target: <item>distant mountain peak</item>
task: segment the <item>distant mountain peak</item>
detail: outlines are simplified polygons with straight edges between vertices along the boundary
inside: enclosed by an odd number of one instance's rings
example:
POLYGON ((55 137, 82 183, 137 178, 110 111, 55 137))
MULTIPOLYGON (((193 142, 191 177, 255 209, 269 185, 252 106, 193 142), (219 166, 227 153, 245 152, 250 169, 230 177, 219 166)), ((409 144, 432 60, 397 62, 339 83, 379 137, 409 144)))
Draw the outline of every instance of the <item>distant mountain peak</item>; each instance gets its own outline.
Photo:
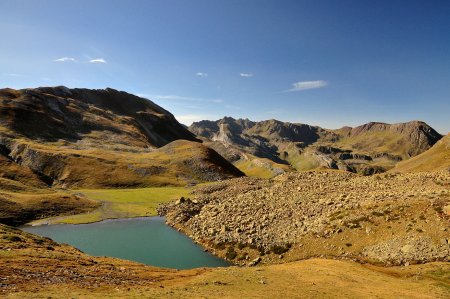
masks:
MULTIPOLYGON (((278 164, 288 164, 297 169, 310 169, 320 167, 332 168, 369 173, 384 171, 392 167, 400 160, 409 158, 425 151, 438 141, 442 136, 424 122, 415 120, 403 123, 391 124, 373 121, 356 127, 343 127, 337 130, 331 130, 305 124, 285 122, 273 119, 256 122, 228 117, 225 117, 216 121, 200 122, 193 123, 188 129, 192 132, 202 138, 224 156, 241 165, 248 164, 239 161, 251 160, 251 157, 267 159, 278 164)), ((254 162, 254 166, 263 164, 254 162)))

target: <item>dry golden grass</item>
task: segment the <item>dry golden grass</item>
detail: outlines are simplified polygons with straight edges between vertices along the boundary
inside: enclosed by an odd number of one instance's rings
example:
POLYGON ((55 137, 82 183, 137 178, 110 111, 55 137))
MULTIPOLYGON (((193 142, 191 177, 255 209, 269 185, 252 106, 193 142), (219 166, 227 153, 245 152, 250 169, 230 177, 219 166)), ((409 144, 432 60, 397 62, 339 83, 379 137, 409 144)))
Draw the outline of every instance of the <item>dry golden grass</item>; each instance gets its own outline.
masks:
POLYGON ((337 142, 335 146, 345 149, 353 150, 356 152, 367 154, 384 152, 404 157, 408 157, 408 150, 412 145, 401 134, 388 131, 368 131, 355 136, 342 138, 337 142))
POLYGON ((417 156, 405 161, 398 163, 394 169, 391 170, 394 172, 416 172, 431 171, 435 171, 443 169, 450 167, 450 134, 442 139, 431 148, 427 151, 417 156))
POLYGON ((32 193, 18 192, 0 192, 0 222, 5 224, 16 225, 24 224, 33 220, 62 215, 72 215, 86 212, 96 208, 100 205, 96 202, 83 197, 76 196, 65 191, 43 190, 42 189, 32 193))
POLYGON ((74 146, 57 146, 53 144, 46 144, 38 143, 27 140, 21 140, 20 143, 37 152, 40 157, 40 161, 46 165, 44 172, 55 179, 54 185, 75 188, 117 188, 163 186, 184 186, 191 182, 202 183, 217 177, 224 178, 237 176, 241 173, 221 157, 200 143, 182 140, 175 141, 159 149, 142 149, 134 148, 135 151, 117 151, 112 148, 97 148, 93 147, 81 148, 74 146))
POLYGON ((291 168, 287 165, 279 164, 265 158, 249 157, 249 160, 245 160, 241 159, 233 164, 247 176, 262 178, 271 178, 283 172, 291 171, 291 168))

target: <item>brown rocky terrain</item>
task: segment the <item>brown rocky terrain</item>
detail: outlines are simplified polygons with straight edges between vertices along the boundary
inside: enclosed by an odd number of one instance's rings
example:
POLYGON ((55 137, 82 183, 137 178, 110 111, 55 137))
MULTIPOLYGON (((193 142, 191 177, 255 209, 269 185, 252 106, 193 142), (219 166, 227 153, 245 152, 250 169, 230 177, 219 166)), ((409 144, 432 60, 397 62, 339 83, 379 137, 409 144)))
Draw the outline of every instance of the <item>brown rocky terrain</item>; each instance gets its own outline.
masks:
POLYGON ((216 121, 201 121, 192 124, 189 129, 200 138, 247 174, 262 177, 272 177, 290 169, 305 170, 320 168, 338 169, 365 174, 370 174, 383 172, 395 166, 399 161, 406 160, 425 151, 438 141, 442 136, 424 122, 416 121, 394 124, 389 124, 372 122, 355 128, 345 127, 338 130, 329 130, 314 126, 270 120, 258 122, 254 122, 247 119, 234 119, 229 116, 216 121))
POLYGON ((405 174, 381 174, 373 176, 366 176, 340 171, 322 171, 296 172, 280 175, 272 179, 240 178, 196 189, 191 199, 183 199, 160 208, 160 214, 166 215, 168 224, 182 231, 217 255, 222 256, 238 264, 251 265, 260 262, 270 264, 316 257, 330 257, 351 259, 387 265, 397 265, 450 260, 450 170, 440 172, 405 174))

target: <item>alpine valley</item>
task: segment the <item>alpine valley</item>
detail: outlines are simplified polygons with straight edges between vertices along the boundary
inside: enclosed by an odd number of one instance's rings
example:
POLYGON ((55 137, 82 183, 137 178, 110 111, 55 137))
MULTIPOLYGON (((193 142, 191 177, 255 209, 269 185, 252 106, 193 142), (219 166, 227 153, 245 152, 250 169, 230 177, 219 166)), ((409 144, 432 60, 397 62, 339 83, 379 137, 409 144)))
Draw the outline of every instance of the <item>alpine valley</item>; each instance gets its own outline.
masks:
POLYGON ((204 298, 328 298, 332 297, 353 298, 448 298, 450 294, 450 135, 443 136, 423 121, 389 124, 371 121, 360 126, 335 129, 271 120, 257 122, 226 117, 216 121, 203 120, 186 127, 178 122, 172 114, 148 99, 112 89, 87 89, 58 86, 22 89, 0 89, 0 295, 12 298, 56 297, 204 298), (204 250, 231 263, 230 267, 178 270, 155 267, 117 258, 91 256, 71 246, 23 231, 19 226, 61 223, 71 224, 90 223, 109 219, 152 216, 164 216, 167 224, 189 237, 204 250))

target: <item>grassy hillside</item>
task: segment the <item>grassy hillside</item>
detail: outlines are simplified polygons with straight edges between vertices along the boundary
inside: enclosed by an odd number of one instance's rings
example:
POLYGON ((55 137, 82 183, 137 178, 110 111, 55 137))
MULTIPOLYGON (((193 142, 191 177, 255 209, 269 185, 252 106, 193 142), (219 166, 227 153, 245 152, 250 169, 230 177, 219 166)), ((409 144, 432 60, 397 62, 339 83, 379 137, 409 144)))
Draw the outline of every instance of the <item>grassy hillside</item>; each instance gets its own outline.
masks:
MULTIPOLYGON (((7 165, 8 170, 0 171, 0 178, 10 179, 16 183, 16 190, 22 182, 19 176, 40 180, 47 185, 67 188, 132 187, 163 186, 167 185, 180 186, 195 182, 211 181, 244 175, 215 152, 200 144, 198 139, 175 119, 172 114, 147 99, 111 89, 100 90, 78 89, 69 89, 65 87, 42 88, 18 90, 10 89, 0 89, 0 165, 7 165), (19 179, 11 178, 15 174, 19 179)), ((13 183, 3 180, 0 184, 11 184, 10 189, 14 188, 13 183)))
POLYGON ((432 171, 436 171, 450 168, 450 133, 438 142, 431 148, 425 152, 406 161, 400 163, 391 171, 396 172, 409 172, 432 171))
POLYGON ((234 165, 240 170, 248 176, 263 178, 271 178, 279 174, 292 170, 289 165, 279 164, 274 162, 269 159, 263 158, 252 157, 249 159, 242 159, 235 162, 234 165))
POLYGON ((242 175, 240 172, 215 152, 199 143, 181 140, 173 142, 163 147, 156 149, 125 151, 95 147, 82 149, 54 144, 44 144, 25 140, 16 141, 12 146, 13 149, 9 155, 13 159, 18 160, 22 166, 30 168, 34 172, 50 179, 53 186, 86 188, 114 187, 163 186, 167 185, 182 186, 192 182, 200 182, 242 175))
POLYGON ((10 192, 0 191, 0 223, 11 225, 21 225, 36 219, 65 215, 73 215, 86 212, 91 211, 99 207, 99 203, 88 199, 82 196, 74 195, 64 191, 44 190, 30 193, 28 192, 10 192))

